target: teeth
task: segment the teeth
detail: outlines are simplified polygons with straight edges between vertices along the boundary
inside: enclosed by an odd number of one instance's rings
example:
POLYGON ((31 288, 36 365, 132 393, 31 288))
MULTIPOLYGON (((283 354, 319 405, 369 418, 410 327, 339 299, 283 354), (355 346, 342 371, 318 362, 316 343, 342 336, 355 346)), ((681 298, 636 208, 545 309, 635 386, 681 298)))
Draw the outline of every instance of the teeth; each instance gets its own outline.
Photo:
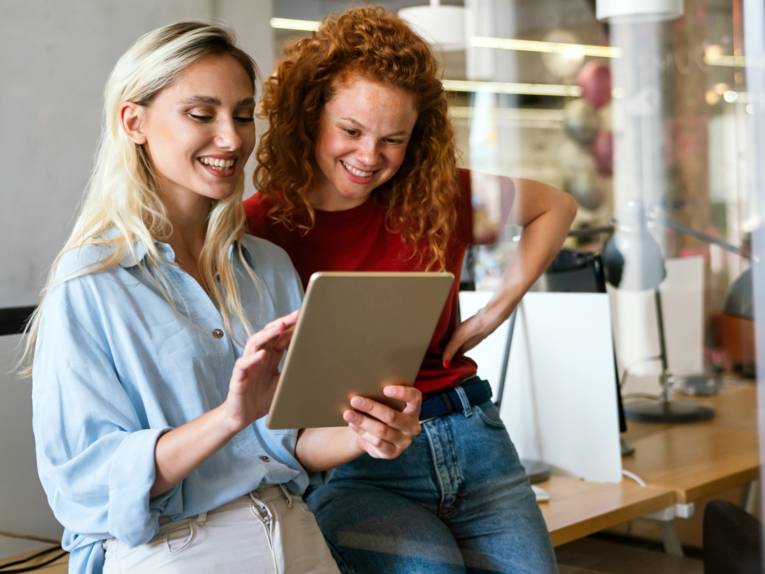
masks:
POLYGON ((204 157, 200 159, 201 163, 215 168, 222 169, 227 169, 233 167, 235 160, 233 159, 220 159, 214 158, 204 157))
POLYGON ((349 172, 358 177, 369 177, 374 173, 370 171, 363 171, 356 168, 352 166, 345 162, 341 162, 344 166, 349 172))

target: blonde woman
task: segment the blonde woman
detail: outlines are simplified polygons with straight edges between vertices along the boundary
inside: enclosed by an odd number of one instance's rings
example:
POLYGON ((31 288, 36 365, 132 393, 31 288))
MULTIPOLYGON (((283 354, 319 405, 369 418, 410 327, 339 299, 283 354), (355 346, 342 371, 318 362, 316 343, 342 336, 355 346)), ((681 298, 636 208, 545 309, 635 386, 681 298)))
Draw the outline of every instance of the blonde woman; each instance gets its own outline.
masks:
POLYGON ((118 60, 105 89, 104 125, 95 167, 73 233, 54 264, 48 286, 27 338, 33 373, 34 429, 40 478, 56 517, 66 527, 62 545, 70 552, 70 573, 337 572, 314 519, 299 497, 309 482, 308 472, 325 470, 366 453, 383 459, 397 457, 419 431, 419 392, 411 388, 392 386, 385 392, 407 403, 403 413, 357 396, 344 414, 348 428, 274 432, 266 429, 261 418, 269 408, 281 355, 289 341, 301 296, 301 284, 285 252, 269 242, 244 235, 244 215, 241 207, 243 167, 254 146, 254 65, 223 29, 198 23, 179 23, 145 34, 118 60))

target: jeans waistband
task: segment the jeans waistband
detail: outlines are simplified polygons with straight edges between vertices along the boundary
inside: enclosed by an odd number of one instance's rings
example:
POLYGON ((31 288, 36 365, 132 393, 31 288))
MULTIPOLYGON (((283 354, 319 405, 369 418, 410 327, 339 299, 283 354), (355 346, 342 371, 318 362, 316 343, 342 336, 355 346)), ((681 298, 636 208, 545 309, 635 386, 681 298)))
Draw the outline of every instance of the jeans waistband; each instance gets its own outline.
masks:
MULTIPOLYGON (((420 420, 424 420, 462 411, 463 410, 462 403, 455 387, 429 395, 423 401, 420 416, 420 420)), ((492 393, 491 387, 488 382, 476 376, 465 380, 460 386, 471 405, 479 405, 491 399, 492 393)))

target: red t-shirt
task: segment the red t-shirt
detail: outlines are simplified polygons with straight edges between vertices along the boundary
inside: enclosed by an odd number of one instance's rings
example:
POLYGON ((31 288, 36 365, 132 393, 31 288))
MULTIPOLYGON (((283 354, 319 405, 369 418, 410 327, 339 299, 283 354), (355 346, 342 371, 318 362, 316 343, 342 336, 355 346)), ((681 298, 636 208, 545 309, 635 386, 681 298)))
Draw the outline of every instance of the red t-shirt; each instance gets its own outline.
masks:
MULTIPOLYGON (((255 194, 244 202, 249 231, 253 234, 271 241, 282 247, 290 256, 305 286, 315 271, 424 271, 424 265, 411 256, 411 248, 400 235, 387 231, 385 223, 385 210, 371 198, 361 205, 348 210, 331 212, 315 210, 315 226, 306 234, 287 229, 267 216, 274 200, 262 194, 255 194)), ((424 395, 457 385, 477 371, 476 363, 461 354, 455 355, 447 369, 442 366, 443 351, 459 321, 458 295, 461 269, 467 247, 473 242, 470 172, 466 170, 457 170, 461 192, 456 230, 446 254, 446 270, 454 274, 455 280, 418 374, 415 385, 424 395)))

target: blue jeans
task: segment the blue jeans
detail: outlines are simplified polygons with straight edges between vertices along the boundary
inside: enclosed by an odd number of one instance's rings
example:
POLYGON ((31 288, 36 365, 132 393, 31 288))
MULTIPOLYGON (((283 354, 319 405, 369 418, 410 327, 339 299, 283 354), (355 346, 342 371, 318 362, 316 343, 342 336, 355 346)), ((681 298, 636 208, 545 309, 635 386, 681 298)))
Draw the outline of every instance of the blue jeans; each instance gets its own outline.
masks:
POLYGON ((514 447, 494 405, 489 401, 479 406, 470 406, 459 387, 463 411, 423 422, 423 431, 400 457, 391 461, 373 459, 366 455, 333 471, 326 484, 310 489, 305 498, 316 517, 342 572, 349 574, 400 574, 515 573, 544 574, 557 572, 556 562, 544 521, 514 447))

